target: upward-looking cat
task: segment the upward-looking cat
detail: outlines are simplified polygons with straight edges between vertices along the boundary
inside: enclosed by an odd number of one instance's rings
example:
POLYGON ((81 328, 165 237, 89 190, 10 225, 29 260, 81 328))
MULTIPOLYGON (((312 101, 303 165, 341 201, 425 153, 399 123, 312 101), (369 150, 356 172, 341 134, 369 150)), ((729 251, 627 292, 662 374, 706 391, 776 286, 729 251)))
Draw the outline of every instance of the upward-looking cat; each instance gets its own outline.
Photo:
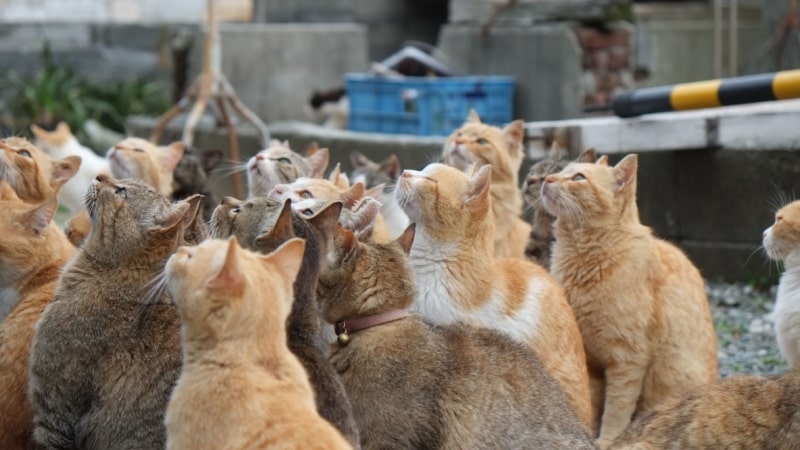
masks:
POLYGON ((651 230, 640 223, 636 203, 637 155, 628 155, 614 167, 608 166, 606 157, 600 158, 596 164, 574 162, 557 174, 547 176, 542 187, 542 200, 546 209, 556 217, 551 271, 565 288, 585 343, 589 367, 593 379, 595 417, 601 417, 599 443, 604 449, 628 426, 631 420, 671 397, 716 379, 718 370, 716 337, 701 274, 677 247, 653 236, 651 230))
POLYGON ((351 406, 343 386, 336 373, 324 356, 325 347, 317 302, 316 289, 323 249, 323 243, 310 224, 336 222, 341 209, 341 203, 329 204, 304 220, 300 215, 292 213, 290 202, 282 203, 270 197, 256 197, 243 202, 227 196, 215 210, 211 222, 212 237, 225 238, 234 235, 244 248, 266 254, 270 252, 286 241, 296 236, 303 238, 306 242, 302 264, 294 284, 294 301, 286 324, 289 348, 300 360, 308 374, 316 395, 317 409, 321 415, 339 429, 354 447, 358 447, 359 440, 351 406))
POLYGON ((0 181, 0 243, 0 265, 2 269, 0 276, 0 375, 0 410, 5 411, 0 416, 0 449, 24 449, 33 448, 33 419, 27 387, 29 359, 35 324, 44 309, 51 301, 62 267, 73 254, 75 250, 52 220, 58 204, 54 198, 40 205, 30 205, 23 202, 5 181, 0 181), (11 305, 10 314, 6 315, 11 305))
POLYGON ((174 190, 174 172, 184 153, 186 147, 180 142, 174 142, 166 146, 159 147, 144 139, 133 137, 127 137, 108 150, 107 155, 113 176, 119 179, 126 178, 139 178, 146 181, 164 195, 171 195, 174 190))
POLYGON ((339 432, 317 414, 313 391, 303 367, 287 346, 285 324, 293 303, 293 283, 303 258, 304 240, 292 239, 265 257, 240 248, 234 236, 229 241, 209 240, 195 247, 180 247, 167 263, 166 272, 169 290, 177 305, 182 324, 183 369, 166 411, 167 449, 261 449, 272 448, 321 449, 352 449, 339 432))
MULTIPOLYGON (((555 140, 547 157, 538 161, 531 167, 522 187, 523 195, 527 203, 533 210, 532 227, 525 250, 525 256, 530 260, 536 262, 549 269, 552 243, 555 239, 553 228, 555 217, 544 208, 541 201, 541 185, 547 175, 559 172, 568 165, 570 161, 563 158, 563 151, 555 140)), ((592 148, 582 153, 576 161, 592 163, 596 162, 596 153, 592 148)))
POLYGON ((795 366, 784 374, 763 377, 755 376, 736 376, 693 388, 681 397, 668 400, 632 423, 614 443, 611 448, 615 450, 699 450, 714 449, 737 450, 794 450, 800 447, 800 367, 795 366))
POLYGON ((408 218, 398 204, 394 196, 396 182, 402 171, 398 157, 394 154, 389 155, 380 163, 373 162, 361 153, 354 151, 350 153, 350 160, 354 167, 351 177, 354 183, 362 182, 367 189, 371 189, 383 185, 383 191, 377 200, 381 203, 381 213, 391 236, 398 236, 406 229, 409 224, 408 218))
POLYGON ((73 134, 68 124, 64 122, 60 122, 53 131, 49 132, 35 125, 31 125, 31 131, 35 139, 34 144, 54 159, 62 159, 73 155, 81 158, 81 163, 78 172, 64 185, 59 193, 59 203, 64 206, 72 213, 76 213, 84 207, 84 199, 87 190, 92 181, 99 174, 111 175, 109 163, 107 159, 98 155, 89 148, 82 145, 73 134))
POLYGON ((278 184, 290 183, 301 177, 321 178, 327 168, 329 160, 329 151, 325 148, 314 151, 309 155, 305 157, 291 150, 286 142, 282 143, 274 139, 267 148, 260 151, 246 162, 249 193, 250 198, 265 196, 278 184))
POLYGON ((518 174, 524 155, 523 143, 524 133, 523 121, 517 120, 512 122, 504 128, 483 124, 475 111, 471 110, 465 124, 450 135, 443 149, 443 162, 464 171, 470 169, 474 163, 481 165, 490 164, 492 168, 491 198, 492 210, 495 223, 494 256, 498 258, 509 257, 524 258, 524 250, 532 227, 520 217, 522 212, 523 200, 519 189, 518 174))
POLYGON ((44 312, 37 326, 31 358, 29 387, 34 413, 34 438, 39 448, 138 449, 163 449, 165 444, 164 411, 181 367, 179 320, 176 310, 155 280, 162 273, 165 262, 178 246, 187 223, 197 212, 199 201, 171 203, 168 198, 140 179, 114 180, 100 174, 87 193, 86 205, 92 221, 92 231, 79 251, 65 268, 53 301, 44 312))
POLYGON ((399 202, 418 229, 410 255, 419 290, 414 309, 423 317, 437 324, 447 324, 460 321, 501 331, 535 350, 548 370, 561 385, 575 410, 588 427, 592 422, 588 372, 581 336, 563 290, 541 265, 521 259, 511 258, 495 259, 493 253, 494 235, 490 191, 491 167, 485 165, 468 175, 452 167, 440 164, 430 164, 422 172, 405 170, 399 181, 395 193, 399 202))
POLYGON ((209 220, 214 209, 219 203, 219 198, 210 188, 208 184, 208 174, 219 165, 223 156, 222 152, 218 150, 211 150, 200 153, 199 151, 190 148, 186 148, 173 173, 175 188, 171 195, 173 200, 181 200, 196 194, 203 195, 200 214, 205 221, 209 220))
POLYGON ((783 356, 793 368, 800 363, 800 201, 794 201, 783 207, 775 214, 775 223, 763 232, 763 245, 769 257, 777 261, 783 261, 785 270, 780 279, 773 316, 774 318, 778 345, 783 356))
POLYGON ((54 160, 24 138, 11 137, 4 139, 0 139, 0 179, 6 180, 19 197, 27 203, 38 204, 57 197, 59 191, 78 171, 82 163, 81 158, 77 156, 67 156, 58 160, 54 160))
POLYGON ((474 328, 462 323, 443 326, 432 325, 421 317, 408 311, 416 296, 413 272, 406 255, 414 238, 413 225, 394 242, 386 244, 361 243, 353 234, 334 224, 324 231, 328 244, 318 287, 319 298, 325 319, 337 327, 338 342, 332 345, 330 360, 341 376, 349 393, 360 429, 362 449, 524 449, 593 449, 590 436, 568 403, 561 390, 531 350, 496 331, 474 328))

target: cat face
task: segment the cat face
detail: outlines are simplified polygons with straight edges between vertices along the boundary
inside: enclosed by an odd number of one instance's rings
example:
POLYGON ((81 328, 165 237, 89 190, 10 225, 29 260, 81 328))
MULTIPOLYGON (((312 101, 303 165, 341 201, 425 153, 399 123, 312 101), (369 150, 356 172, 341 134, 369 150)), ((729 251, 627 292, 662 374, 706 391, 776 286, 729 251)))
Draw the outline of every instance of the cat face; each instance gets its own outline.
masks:
POLYGON ((800 248, 800 201, 794 201, 780 209, 775 215, 775 221, 773 225, 766 229, 763 233, 763 245, 769 257, 775 260, 783 260, 800 248))
POLYGON ((470 230, 487 221, 490 213, 490 199, 488 195, 492 172, 490 166, 483 166, 468 175, 450 166, 435 163, 429 165, 422 171, 404 170, 396 185, 395 198, 408 216, 410 221, 416 223, 433 236, 438 236, 443 240, 460 239, 469 234, 470 230))
POLYGON ((569 161, 563 160, 555 160, 547 158, 534 164, 530 169, 523 183, 522 189, 524 198, 529 205, 534 206, 539 205, 541 196, 541 187, 545 177, 551 174, 558 173, 566 167, 569 161))
POLYGON ((192 149, 186 148, 173 173, 173 178, 176 184, 176 191, 199 193, 207 189, 208 173, 219 165, 223 156, 222 152, 218 150, 212 150, 201 153, 192 149))
POLYGON ((301 263, 306 242, 296 238, 288 241, 269 255, 262 256, 241 248, 236 238, 232 237, 228 240, 211 239, 193 247, 182 246, 168 260, 165 269, 169 291, 177 306, 184 328, 193 338, 218 340, 242 337, 259 337, 259 330, 268 329, 284 330, 284 324, 290 312, 293 299, 293 284, 301 263))
POLYGON ((172 191, 173 172, 181 159, 185 148, 182 143, 176 142, 167 146, 159 147, 141 138, 127 138, 118 143, 107 152, 107 156, 113 176, 120 179, 125 178, 139 178, 145 180, 164 194, 169 195, 172 191))
POLYGON ((13 137, 0 140, 0 179, 5 179, 24 201, 38 203, 55 197, 62 185, 75 175, 80 167, 81 158, 77 156, 69 156, 60 160, 52 159, 24 138, 13 137))
MULTIPOLYGON (((337 201, 342 201, 347 208, 353 206, 356 202, 366 195, 377 195, 374 193, 367 194, 362 183, 356 183, 352 186, 345 188, 337 185, 329 180, 310 178, 300 178, 289 184, 282 184, 276 185, 268 195, 282 201, 287 199, 291 200, 293 204, 298 204, 305 200, 316 199, 330 202, 337 201)), ((382 192, 382 185, 380 189, 382 192)))
POLYGON ((450 135, 443 149, 443 163, 455 167, 463 171, 469 169, 474 162, 479 165, 490 164, 493 168, 493 180, 498 181, 516 179, 516 174, 519 169, 523 156, 522 142, 524 134, 524 125, 522 121, 518 120, 501 129, 490 125, 483 124, 473 110, 465 124, 450 135))
POLYGON ((561 221, 574 224, 588 223, 605 220, 617 220, 626 213, 637 214, 635 202, 637 159, 637 155, 633 154, 627 156, 614 167, 609 167, 606 158, 602 158, 596 163, 572 163, 559 173, 546 176, 542 188, 542 202, 546 210, 561 221))
POLYGON ((396 155, 392 154, 380 163, 374 162, 359 152, 353 151, 350 155, 350 159, 353 166, 355 168, 351 175, 354 183, 359 182, 363 183, 365 187, 370 188, 382 184, 389 185, 393 185, 399 177, 402 171, 399 160, 396 155))
POLYGON ((59 122, 54 131, 48 131, 34 124, 31 125, 31 131, 34 137, 34 145, 47 153, 52 155, 70 143, 75 138, 69 126, 66 122, 59 122))
POLYGON ((283 144, 274 140, 270 147, 259 152, 247 161, 246 165, 250 197, 266 196, 276 185, 290 183, 301 177, 321 177, 328 165, 329 154, 328 149, 320 149, 305 157, 296 153, 283 144))
POLYGON ((230 236, 236 236, 238 240, 246 245, 252 245, 262 233, 273 228, 279 217, 283 206, 283 202, 270 197, 256 197, 243 201, 230 197, 225 197, 220 205, 213 212, 210 225, 210 234, 212 238, 224 239, 230 236))

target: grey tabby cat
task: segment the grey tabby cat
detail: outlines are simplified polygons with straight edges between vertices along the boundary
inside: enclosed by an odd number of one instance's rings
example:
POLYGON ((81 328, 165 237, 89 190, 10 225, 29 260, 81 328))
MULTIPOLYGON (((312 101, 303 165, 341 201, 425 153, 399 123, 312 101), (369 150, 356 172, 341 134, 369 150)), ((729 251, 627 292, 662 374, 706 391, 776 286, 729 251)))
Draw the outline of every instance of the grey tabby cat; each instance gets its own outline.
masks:
POLYGON ((408 311, 416 296, 413 274, 407 256, 415 235, 413 224, 396 240, 388 244, 360 243, 353 233, 335 224, 328 223, 328 229, 320 230, 326 237, 328 253, 324 259, 317 292, 324 318, 336 327, 339 340, 332 347, 330 361, 341 376, 351 400, 364 449, 524 449, 595 449, 591 437, 567 400, 558 383, 549 375, 536 355, 526 347, 495 331, 462 325, 434 326, 408 311))
POLYGON ((290 183, 301 177, 321 178, 327 168, 329 160, 329 152, 327 148, 319 149, 312 149, 309 155, 304 157, 290 149, 288 142, 273 140, 267 148, 260 151, 248 160, 245 166, 247 171, 249 198, 266 196, 276 185, 290 183))
POLYGON ((208 185, 208 174, 218 166, 224 154, 218 150, 210 150, 201 153, 195 149, 187 147, 173 174, 175 189, 172 194, 172 200, 181 200, 196 194, 204 195, 199 213, 203 219, 208 222, 214 209, 219 203, 219 199, 208 185))
MULTIPOLYGON (((532 165, 523 183, 523 196, 527 203, 533 210, 532 228, 525 249, 525 255, 527 259, 540 264, 549 270, 552 244, 555 239, 553 228, 555 217, 546 211, 541 201, 541 189, 544 178, 548 175, 560 172, 572 161, 564 159, 564 152, 555 140, 547 156, 532 165)), ((576 162, 589 162, 594 163, 596 159, 596 152, 592 149, 587 149, 577 158, 576 162)))
POLYGON ((162 289, 151 289, 150 282, 159 276, 166 261, 182 240, 185 227, 195 218, 200 198, 174 203, 140 179, 115 180, 100 174, 87 191, 86 204, 92 223, 92 231, 77 254, 66 266, 52 302, 47 308, 37 326, 31 358, 29 387, 34 413, 34 439, 38 448, 79 449, 163 449, 166 437, 163 417, 170 394, 181 370, 181 353, 178 315, 162 289))
POLYGON ((309 375, 319 414, 340 430, 342 434, 354 447, 358 449, 359 437, 350 402, 341 381, 331 365, 323 356, 324 347, 319 314, 317 304, 316 289, 323 249, 319 237, 312 227, 311 223, 324 227, 337 222, 342 206, 339 202, 329 204, 306 219, 299 213, 293 212, 290 201, 283 203, 269 197, 258 197, 243 202, 228 196, 215 210, 210 225, 212 237, 222 239, 235 236, 244 248, 264 254, 268 254, 293 237, 303 238, 306 242, 302 263, 294 284, 294 301, 287 322, 287 335, 289 349, 300 361, 309 375))
POLYGON ((367 189, 383 184, 388 187, 394 186, 402 171, 399 159, 395 154, 391 154, 380 163, 374 162, 358 151, 352 151, 350 155, 350 161, 354 168, 350 175, 351 183, 354 184, 360 181, 364 184, 367 189))

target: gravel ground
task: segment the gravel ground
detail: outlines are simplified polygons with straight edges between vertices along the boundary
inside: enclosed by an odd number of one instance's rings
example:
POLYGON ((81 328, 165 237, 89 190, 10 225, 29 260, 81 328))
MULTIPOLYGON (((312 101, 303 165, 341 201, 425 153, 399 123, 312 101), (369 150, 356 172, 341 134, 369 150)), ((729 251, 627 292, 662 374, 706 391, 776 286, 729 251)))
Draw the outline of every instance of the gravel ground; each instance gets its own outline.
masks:
POLYGON ((732 284, 713 282, 706 282, 706 289, 710 302, 718 339, 718 355, 720 367, 720 376, 724 378, 736 374, 767 374, 784 372, 788 367, 786 361, 781 357, 776 340, 772 315, 777 289, 776 285, 766 290, 755 289, 750 284, 732 284))

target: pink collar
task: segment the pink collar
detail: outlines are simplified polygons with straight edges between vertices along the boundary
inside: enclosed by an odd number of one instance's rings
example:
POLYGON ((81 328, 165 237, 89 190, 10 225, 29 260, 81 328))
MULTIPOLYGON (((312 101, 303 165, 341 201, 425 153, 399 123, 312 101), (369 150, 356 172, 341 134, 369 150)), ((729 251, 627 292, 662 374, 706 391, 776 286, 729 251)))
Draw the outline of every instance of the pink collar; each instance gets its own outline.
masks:
POLYGON ((409 308, 391 310, 377 314, 346 320, 337 321, 334 328, 335 332, 339 338, 339 344, 346 345, 349 341, 349 333, 353 333, 362 330, 387 323, 402 319, 409 315, 409 308))

